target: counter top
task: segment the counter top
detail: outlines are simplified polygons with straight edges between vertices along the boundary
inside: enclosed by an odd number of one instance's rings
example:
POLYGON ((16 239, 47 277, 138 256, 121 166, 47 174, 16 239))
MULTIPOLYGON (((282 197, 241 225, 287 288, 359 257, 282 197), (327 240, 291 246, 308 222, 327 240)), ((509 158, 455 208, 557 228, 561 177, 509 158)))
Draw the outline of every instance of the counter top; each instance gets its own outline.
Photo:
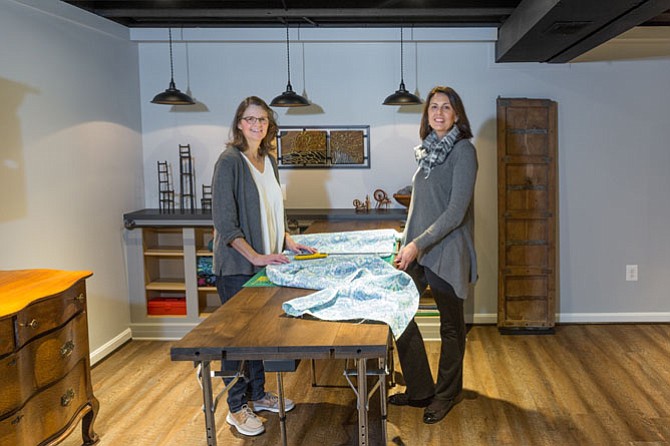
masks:
MULTIPOLYGON (((123 214, 124 225, 128 230, 137 227, 173 226, 191 226, 196 227, 213 225, 211 212, 198 209, 191 211, 161 211, 157 209, 145 209, 123 214)), ((308 208, 304 209, 286 209, 287 218, 297 220, 311 220, 341 221, 348 220, 388 220, 405 221, 407 217, 407 212, 405 208, 379 209, 372 209, 367 212, 358 212, 354 209, 329 209, 308 208)))

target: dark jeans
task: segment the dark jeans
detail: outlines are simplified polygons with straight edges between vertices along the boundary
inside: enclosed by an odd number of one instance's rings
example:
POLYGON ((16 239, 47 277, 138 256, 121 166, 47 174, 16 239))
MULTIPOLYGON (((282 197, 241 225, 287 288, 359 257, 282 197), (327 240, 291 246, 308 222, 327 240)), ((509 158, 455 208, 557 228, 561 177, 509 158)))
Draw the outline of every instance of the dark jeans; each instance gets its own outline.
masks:
MULTIPOLYGON (((227 400, 230 412, 237 412, 250 400, 254 401, 260 399, 264 396, 265 373, 262 361, 246 361, 242 376, 238 380, 228 391, 227 400)), ((242 289, 243 284, 249 280, 252 276, 248 275, 233 275, 231 276, 217 276, 216 281, 217 290, 220 298, 223 305, 242 289)), ((239 369, 239 361, 226 361, 226 370, 235 370, 239 369)), ((233 380, 229 378, 224 378, 224 383, 227 385, 233 380)))
POLYGON ((452 286, 428 269, 414 262, 408 267, 407 272, 413 279, 421 294, 429 284, 440 315, 440 330, 441 346, 437 377, 437 384, 434 384, 431 373, 422 336, 416 323, 412 321, 400 337, 396 340, 396 344, 401 367, 406 384, 408 396, 412 399, 423 399, 434 395, 437 400, 449 400, 455 398, 463 389, 463 361, 465 349, 466 331, 463 306, 463 300, 457 297, 452 286))

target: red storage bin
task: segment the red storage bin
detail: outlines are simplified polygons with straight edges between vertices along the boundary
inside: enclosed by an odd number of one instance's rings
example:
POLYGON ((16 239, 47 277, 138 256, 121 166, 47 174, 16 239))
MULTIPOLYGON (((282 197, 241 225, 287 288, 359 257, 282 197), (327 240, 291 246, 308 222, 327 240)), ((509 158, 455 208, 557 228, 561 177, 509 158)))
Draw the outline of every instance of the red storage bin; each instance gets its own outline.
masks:
POLYGON ((166 315, 186 315, 186 301, 185 297, 162 297, 160 298, 156 298, 149 300, 147 310, 149 315, 157 315, 161 316, 166 315))

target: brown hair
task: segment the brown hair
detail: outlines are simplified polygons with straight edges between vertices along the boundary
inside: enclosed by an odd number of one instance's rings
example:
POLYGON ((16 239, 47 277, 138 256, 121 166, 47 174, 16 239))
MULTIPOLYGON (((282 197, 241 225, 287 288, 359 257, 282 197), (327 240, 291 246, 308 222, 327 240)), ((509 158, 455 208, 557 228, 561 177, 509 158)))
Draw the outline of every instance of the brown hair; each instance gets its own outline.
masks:
POLYGON ((267 133, 261 142, 259 149, 259 155, 263 156, 275 149, 275 140, 278 128, 276 120, 276 113, 262 99, 256 96, 251 96, 244 99, 238 106, 230 131, 230 140, 226 145, 229 147, 236 147, 243 151, 247 149, 247 142, 242 132, 238 127, 245 111, 251 105, 255 105, 263 108, 266 112, 269 120, 267 133))
POLYGON ((459 139, 468 139, 473 137, 472 133, 465 109, 461 99, 454 89, 449 87, 441 86, 436 86, 429 93, 425 102, 423 109, 419 132, 422 140, 426 138, 431 133, 432 129, 429 124, 428 115, 428 110, 432 97, 438 93, 442 93, 446 95, 455 113, 456 120, 455 125, 459 128, 460 134, 459 139))

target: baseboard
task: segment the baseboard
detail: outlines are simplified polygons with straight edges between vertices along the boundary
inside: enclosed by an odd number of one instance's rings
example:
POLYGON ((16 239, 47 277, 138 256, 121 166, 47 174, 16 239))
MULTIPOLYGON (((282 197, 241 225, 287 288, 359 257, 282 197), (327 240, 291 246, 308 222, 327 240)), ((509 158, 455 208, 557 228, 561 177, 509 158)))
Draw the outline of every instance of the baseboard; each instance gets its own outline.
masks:
MULTIPOLYGON (((571 324, 596 324, 619 323, 670 323, 670 313, 666 312, 642 313, 634 313, 565 313, 557 314, 556 319, 556 323, 571 324)), ((420 311, 415 318, 425 341, 439 341, 439 317, 436 311, 427 314, 420 311)), ((497 314, 481 314, 465 314, 466 323, 478 325, 497 324, 497 314)))
POLYGON ((172 340, 179 340, 197 326, 199 322, 186 322, 176 323, 133 323, 129 326, 132 332, 132 338, 136 340, 163 340, 167 341, 172 340))
POLYGON ((649 312, 645 313, 639 312, 622 312, 620 313, 558 313, 556 319, 556 323, 581 323, 586 324, 590 323, 594 324, 605 323, 666 323, 670 322, 670 312, 649 312))
POLYGON ((118 335, 94 351, 90 353, 90 359, 91 365, 95 365, 95 364, 103 359, 121 346, 128 341, 132 339, 132 333, 129 327, 122 332, 118 335))

